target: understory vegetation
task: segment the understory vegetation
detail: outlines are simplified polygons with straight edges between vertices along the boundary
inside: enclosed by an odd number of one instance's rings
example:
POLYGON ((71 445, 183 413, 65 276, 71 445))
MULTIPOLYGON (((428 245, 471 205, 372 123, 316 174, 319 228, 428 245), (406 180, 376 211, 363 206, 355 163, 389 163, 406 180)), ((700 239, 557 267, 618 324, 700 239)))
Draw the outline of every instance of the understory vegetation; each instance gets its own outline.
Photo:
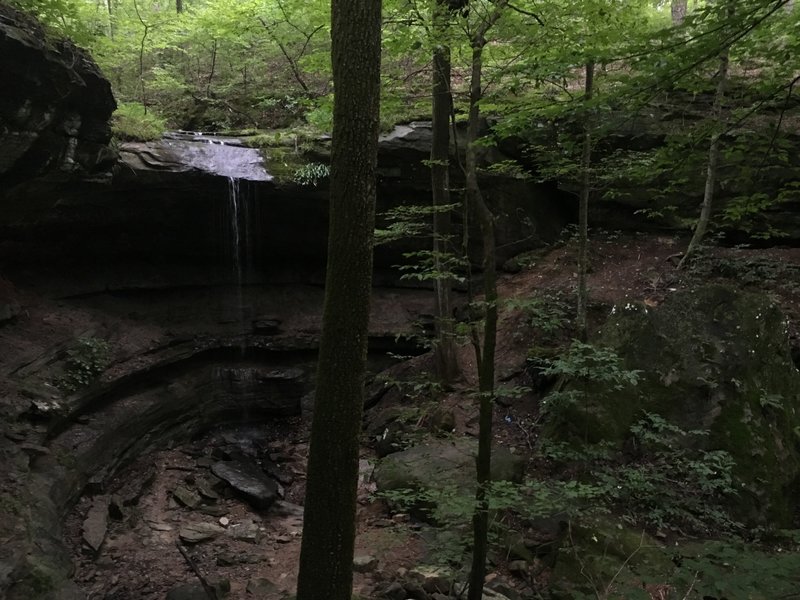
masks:
MULTIPOLYGON (((437 309, 424 341, 445 367, 383 381, 404 399, 394 417, 392 439, 380 432, 381 456, 402 452, 433 437, 451 439, 457 423, 439 408, 450 393, 473 407, 469 432, 479 439, 476 476, 469 487, 442 483, 381 491, 378 496, 392 509, 432 525, 431 561, 482 584, 487 561, 519 576, 531 598, 796 598, 800 557, 796 493, 800 479, 800 380, 790 352, 788 322, 772 298, 752 289, 768 282, 772 292, 797 294, 797 270, 778 261, 711 257, 711 244, 773 244, 800 236, 783 216, 800 198, 800 163, 797 98, 800 13, 789 0, 671 0, 474 0, 466 2, 387 0, 383 9, 380 128, 386 133, 399 123, 431 119, 432 85, 444 88, 444 155, 417 164, 437 199, 402 198, 378 217, 375 244, 407 243, 397 277, 406 284, 434 287, 437 309), (613 304, 595 299, 587 284, 598 249, 589 240, 589 218, 596 209, 680 235, 673 272, 683 289, 653 277, 645 294, 613 304), (553 246, 570 247, 564 284, 523 297, 499 298, 497 265, 522 272, 541 257, 520 254, 504 264, 497 252, 502 219, 528 228, 527 249, 538 224, 503 207, 500 180, 521 185, 503 194, 534 202, 542 184, 562 194, 579 227, 553 246), (493 479, 490 459, 497 408, 522 401, 534 407, 520 424, 529 457, 521 481, 493 479), (518 319, 507 335, 526 355, 510 374, 495 372, 499 322, 518 319), (453 358, 465 347, 473 351, 468 360, 453 358)), ((329 4, 325 0, 15 1, 58 33, 88 47, 111 82, 119 104, 112 127, 118 141, 157 140, 166 128, 233 133, 248 138, 247 145, 269 149, 295 185, 325 187, 340 172, 312 149, 332 131, 334 117, 329 4)), ((102 340, 82 337, 68 352, 58 386, 66 395, 92 383, 109 365, 110 347, 102 340)), ((371 267, 372 220, 368 220, 362 267, 371 267)), ((370 214, 374 180, 363 182, 363 215, 370 214)), ((376 162, 361 155, 361 175, 376 162)), ((351 413, 361 418, 355 392, 351 413)), ((443 125, 434 113, 433 137, 443 125)))

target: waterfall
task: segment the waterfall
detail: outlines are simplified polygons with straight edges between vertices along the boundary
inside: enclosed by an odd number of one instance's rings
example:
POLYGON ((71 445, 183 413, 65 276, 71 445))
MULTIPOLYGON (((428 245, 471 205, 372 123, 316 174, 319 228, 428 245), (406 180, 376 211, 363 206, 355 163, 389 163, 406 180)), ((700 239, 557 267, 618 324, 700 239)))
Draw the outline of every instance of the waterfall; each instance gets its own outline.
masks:
POLYGON ((241 349, 243 355, 245 350, 244 336, 246 332, 244 298, 243 290, 245 282, 245 270, 251 258, 249 248, 251 235, 249 230, 248 207, 248 188, 246 184, 242 186, 242 180, 234 177, 228 177, 228 199, 227 212, 231 262, 235 286, 235 312, 239 330, 238 333, 241 337, 241 349))

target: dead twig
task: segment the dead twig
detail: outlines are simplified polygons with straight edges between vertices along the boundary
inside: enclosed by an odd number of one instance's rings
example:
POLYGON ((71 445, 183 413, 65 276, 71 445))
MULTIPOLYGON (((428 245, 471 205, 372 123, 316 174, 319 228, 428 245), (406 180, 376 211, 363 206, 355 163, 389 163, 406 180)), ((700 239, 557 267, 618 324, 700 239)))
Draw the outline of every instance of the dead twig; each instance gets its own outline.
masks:
POLYGON ((194 561, 180 542, 176 542, 176 545, 181 554, 192 571, 196 576, 200 582, 207 596, 211 600, 219 600, 218 596, 214 587, 209 584, 207 580, 202 574, 194 561))

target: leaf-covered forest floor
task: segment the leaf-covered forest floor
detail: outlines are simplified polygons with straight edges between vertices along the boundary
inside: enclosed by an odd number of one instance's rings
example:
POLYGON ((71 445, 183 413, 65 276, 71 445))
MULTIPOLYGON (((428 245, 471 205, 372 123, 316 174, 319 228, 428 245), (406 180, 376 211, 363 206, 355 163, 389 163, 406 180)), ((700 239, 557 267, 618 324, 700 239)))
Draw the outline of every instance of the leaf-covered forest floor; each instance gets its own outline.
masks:
MULTIPOLYGON (((111 495, 130 496, 132 487, 141 492, 141 500, 118 521, 111 520, 106 541, 98 556, 88 551, 81 539, 81 527, 92 501, 84 496, 66 520, 65 535, 77 567, 75 579, 91 598, 155 600, 182 583, 197 584, 198 578, 176 546, 181 529, 192 522, 219 523, 221 517, 228 519, 212 539, 189 546, 189 555, 204 578, 230 580, 230 598, 276 597, 295 588, 302 527, 295 506, 302 504, 309 425, 297 417, 238 429, 212 431, 196 441, 144 455, 118 475, 106 489, 111 495), (212 505, 222 508, 214 516, 183 505, 174 497, 177 487, 199 488, 199 482, 215 483, 208 469, 209 461, 233 453, 271 460, 283 471, 284 503, 278 511, 257 511, 224 489, 214 488, 212 505), (243 540, 229 534, 238 528, 243 540)), ((686 241, 664 235, 603 233, 596 236, 591 246, 590 314, 593 327, 599 327, 613 307, 633 303, 654 309, 670 294, 716 278, 772 293, 789 317, 791 345, 798 347, 797 321, 800 313, 800 248, 747 249, 714 247, 705 251, 690 270, 676 271, 677 257, 686 241)), ((525 382, 530 373, 529 348, 540 343, 555 344, 569 340, 575 281, 576 244, 570 242, 520 258, 514 272, 501 275, 499 286, 503 306, 498 337, 497 370, 499 382, 525 382), (554 310, 543 317, 559 323, 533 322, 522 301, 545 297, 554 310)), ((376 559, 355 574, 355 594, 364 598, 424 562, 438 551, 430 526, 416 522, 403 513, 390 510, 384 500, 375 497, 369 476, 376 457, 373 441, 364 435, 356 555, 376 559)), ((30 309, 24 328, 20 322, 0 331, 4 347, 17 350, 0 358, 0 366, 6 373, 28 344, 44 347, 59 344, 66 332, 91 331, 97 325, 98 306, 89 302, 48 300, 27 288, 15 291, 30 309)), ((528 475, 542 474, 542 463, 537 454, 540 392, 534 387, 534 393, 502 400, 495 406, 494 443, 524 457, 528 475)), ((476 379, 472 348, 466 343, 459 351, 462 379, 435 399, 436 409, 452 414, 451 438, 477 436, 477 406, 471 395, 476 379)), ((129 353, 147 346, 160 332, 142 324, 131 312, 126 319, 109 313, 102 318, 111 331, 123 332, 129 353)), ((427 428, 433 400, 420 394, 387 394, 377 406, 384 409, 393 402, 416 410, 418 440, 433 435, 427 428)), ((525 596, 531 589, 509 571, 509 561, 496 556, 489 572, 525 596)), ((422 355, 400 372, 420 374, 430 367, 429 357, 422 355)), ((539 577, 539 584, 547 580, 546 570, 539 577)))

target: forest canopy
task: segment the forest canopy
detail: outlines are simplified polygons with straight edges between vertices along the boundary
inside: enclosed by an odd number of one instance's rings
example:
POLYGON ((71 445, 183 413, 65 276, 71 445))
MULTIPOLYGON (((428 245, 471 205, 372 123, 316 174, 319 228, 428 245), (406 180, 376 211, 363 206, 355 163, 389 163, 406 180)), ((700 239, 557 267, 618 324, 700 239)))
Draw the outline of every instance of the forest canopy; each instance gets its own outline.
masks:
MULTIPOLYGON (((595 84, 599 105, 640 109, 661 95, 680 90, 693 94, 714 91, 715 56, 724 48, 731 47, 732 74, 742 84, 736 88, 742 115, 784 100, 797 74, 798 19, 790 0, 738 0, 731 12, 724 1, 683 0, 519 0, 508 5, 489 35, 484 58, 486 80, 483 112, 503 116, 506 128, 525 126, 530 120, 560 114, 581 94, 581 70, 589 58, 600 66, 595 84)), ((331 118, 330 24, 329 3, 323 0, 17 0, 18 5, 37 16, 55 31, 90 49, 111 82, 123 112, 141 110, 165 118, 169 126, 193 129, 274 128, 301 125, 328 131, 331 118)), ((489 0, 473 0, 468 7, 452 11, 453 26, 444 33, 431 26, 431 2, 394 0, 384 3, 382 77, 383 88, 382 123, 385 128, 399 121, 429 116, 431 48, 445 42, 451 47, 456 114, 462 114, 466 104, 470 33, 495 4, 489 0)))
MULTIPOLYGON (((398 123, 431 118, 431 80, 436 48, 446 48, 451 59, 452 123, 467 123, 472 37, 496 10, 498 17, 487 31, 482 52, 483 81, 480 109, 486 125, 480 133, 483 147, 504 139, 521 140, 514 160, 480 166, 492 173, 559 181, 564 189, 577 194, 579 173, 588 173, 593 198, 627 201, 646 188, 648 200, 639 213, 678 228, 691 228, 697 216, 679 208, 680 198, 703 192, 711 140, 718 156, 714 185, 727 195, 721 226, 745 232, 747 238, 775 238, 784 234, 760 218, 764 211, 799 195, 791 149, 796 123, 800 15, 791 0, 479 0, 446 2, 448 26, 436 25, 434 0, 389 0, 383 5, 381 127, 386 132, 398 123), (581 166, 582 130, 591 137, 591 166, 581 166), (587 64, 593 71, 591 98, 584 98, 587 64), (753 179, 763 180, 762 189, 753 190, 753 179), (619 143, 620 136, 644 141, 619 143)), ((49 26, 54 35, 65 35, 89 49, 112 84, 119 105, 114 130, 119 139, 153 139, 167 129, 261 135, 256 146, 282 142, 281 131, 289 129, 294 140, 331 132, 333 90, 330 54, 330 5, 325 0, 14 0, 49 26)))

